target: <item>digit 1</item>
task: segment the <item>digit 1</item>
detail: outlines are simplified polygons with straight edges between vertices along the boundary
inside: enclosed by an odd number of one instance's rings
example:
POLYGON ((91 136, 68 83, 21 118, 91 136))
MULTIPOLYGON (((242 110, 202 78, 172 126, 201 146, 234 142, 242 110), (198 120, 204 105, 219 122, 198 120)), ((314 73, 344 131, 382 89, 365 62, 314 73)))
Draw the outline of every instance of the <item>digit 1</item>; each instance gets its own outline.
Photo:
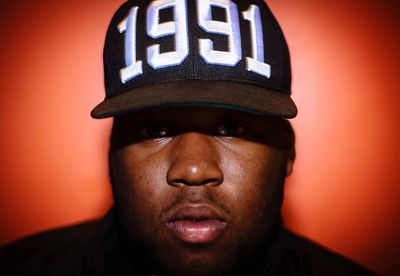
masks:
POLYGON ((128 17, 125 19, 118 25, 118 29, 120 33, 125 33, 125 59, 126 67, 121 69, 120 70, 120 74, 121 82, 124 84, 139 75, 143 73, 142 61, 136 61, 136 25, 137 19, 138 7, 133 7, 130 11, 128 17))
POLYGON ((270 79, 271 73, 271 65, 264 63, 264 45, 262 24, 261 19, 259 7, 254 5, 250 5, 249 10, 242 12, 244 19, 250 22, 251 39, 252 47, 252 58, 246 56, 246 69, 266 77, 270 79))

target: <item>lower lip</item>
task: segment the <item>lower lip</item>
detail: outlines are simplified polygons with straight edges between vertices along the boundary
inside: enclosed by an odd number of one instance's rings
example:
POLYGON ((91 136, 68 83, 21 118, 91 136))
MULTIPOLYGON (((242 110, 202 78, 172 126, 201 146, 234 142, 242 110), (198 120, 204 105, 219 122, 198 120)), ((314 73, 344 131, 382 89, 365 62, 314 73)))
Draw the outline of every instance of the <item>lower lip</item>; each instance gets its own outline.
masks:
POLYGON ((168 227, 177 238, 182 241, 187 243, 198 244, 209 243, 217 239, 223 232, 227 225, 227 223, 219 220, 213 219, 208 220, 195 221, 187 220, 180 220, 168 223, 167 224, 168 227))

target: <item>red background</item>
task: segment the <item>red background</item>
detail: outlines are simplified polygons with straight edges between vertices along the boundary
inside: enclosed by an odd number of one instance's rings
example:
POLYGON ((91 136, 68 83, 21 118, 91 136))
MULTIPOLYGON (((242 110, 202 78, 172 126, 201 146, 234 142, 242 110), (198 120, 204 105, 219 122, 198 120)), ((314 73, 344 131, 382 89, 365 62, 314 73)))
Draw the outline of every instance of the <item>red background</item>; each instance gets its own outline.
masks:
MULTIPOLYGON (((332 0, 318 1, 270 0, 270 5, 284 29, 292 53, 294 98, 301 112, 293 122, 297 135, 297 158, 294 174, 288 179, 284 209, 285 221, 290 228, 352 258, 379 273, 385 275, 400 274, 400 269, 397 261, 400 254, 399 223, 400 146, 399 107, 400 102, 399 71, 399 1, 380 1, 364 0, 342 1, 332 0)), ((1 93, 0 110, 0 152, 2 159, 0 170, 1 191, 0 196, 0 243, 6 243, 24 235, 101 216, 113 203, 107 177, 107 148, 110 120, 93 121, 89 116, 90 109, 103 98, 102 61, 102 50, 105 31, 112 14, 124 0, 42 1, 10 1, 2 5, 0 16, 1 41, 0 46, 1 63, 0 74, 1 93)))

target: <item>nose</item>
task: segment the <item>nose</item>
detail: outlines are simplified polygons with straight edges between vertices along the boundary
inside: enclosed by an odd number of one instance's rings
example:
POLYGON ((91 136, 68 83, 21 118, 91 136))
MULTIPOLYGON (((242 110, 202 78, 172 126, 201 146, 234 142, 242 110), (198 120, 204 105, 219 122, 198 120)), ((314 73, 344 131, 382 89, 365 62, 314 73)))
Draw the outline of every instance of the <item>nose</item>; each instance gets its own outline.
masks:
POLYGON ((219 158, 217 150, 213 140, 214 138, 204 134, 198 133, 186 133, 174 138, 175 143, 171 151, 171 162, 167 174, 167 181, 169 185, 177 187, 186 186, 214 185, 215 186, 220 185, 223 181, 223 173, 219 165, 219 158))

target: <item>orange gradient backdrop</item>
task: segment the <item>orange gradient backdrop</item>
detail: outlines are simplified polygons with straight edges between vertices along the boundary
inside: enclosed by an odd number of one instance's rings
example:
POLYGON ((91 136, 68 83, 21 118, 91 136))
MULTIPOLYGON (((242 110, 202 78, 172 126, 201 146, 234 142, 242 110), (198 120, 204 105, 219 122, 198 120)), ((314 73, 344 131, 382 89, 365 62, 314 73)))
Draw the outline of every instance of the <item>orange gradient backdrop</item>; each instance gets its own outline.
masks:
MULTIPOLYGON (((292 121, 297 134, 297 157, 294 174, 288 179, 285 202, 283 211, 286 223, 290 228, 350 257, 382 275, 400 274, 398 260, 400 243, 399 234, 400 135, 399 118, 400 93, 399 76, 399 1, 382 1, 362 0, 344 1, 330 0, 318 1, 270 0, 270 5, 284 29, 292 55, 294 98, 299 108, 299 116, 292 121)), ((1 63, 0 72, 1 95, 0 108, 0 152, 2 159, 0 170, 1 191, 0 196, 0 243, 4 244, 28 234, 101 216, 113 203, 107 175, 107 151, 110 120, 93 121, 89 116, 90 109, 103 98, 102 50, 105 31, 113 13, 124 0, 52 1, 34 1, 10 1, 2 5, 0 16, 1 41, 0 46, 1 63)))

